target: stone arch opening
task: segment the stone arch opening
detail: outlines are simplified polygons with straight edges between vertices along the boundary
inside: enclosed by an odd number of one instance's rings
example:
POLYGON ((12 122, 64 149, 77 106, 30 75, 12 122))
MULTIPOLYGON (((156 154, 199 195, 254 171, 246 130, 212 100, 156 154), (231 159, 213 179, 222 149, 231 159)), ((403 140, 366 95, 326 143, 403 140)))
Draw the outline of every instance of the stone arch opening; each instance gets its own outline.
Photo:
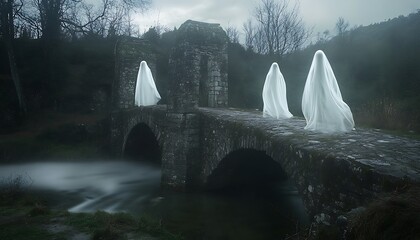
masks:
POLYGON ((134 126, 128 135, 124 146, 123 153, 123 157, 130 160, 142 161, 158 165, 160 165, 162 156, 161 150, 158 142, 153 132, 148 125, 144 123, 140 123, 134 126))
POLYGON ((260 151, 252 149, 240 149, 232 152, 225 156, 207 179, 206 185, 207 189, 211 191, 262 190, 274 187, 279 182, 287 180, 287 176, 282 167, 263 151, 260 151))
POLYGON ((254 206, 264 215, 264 219, 268 218, 281 223, 279 226, 285 227, 285 229, 293 229, 298 222, 300 226, 308 226, 309 220, 302 198, 293 182, 288 179, 287 175, 281 165, 263 151, 259 151, 254 149, 240 149, 231 152, 224 157, 213 171, 207 178, 206 186, 208 191, 226 196, 233 197, 234 201, 253 203, 248 207, 252 210, 254 206))

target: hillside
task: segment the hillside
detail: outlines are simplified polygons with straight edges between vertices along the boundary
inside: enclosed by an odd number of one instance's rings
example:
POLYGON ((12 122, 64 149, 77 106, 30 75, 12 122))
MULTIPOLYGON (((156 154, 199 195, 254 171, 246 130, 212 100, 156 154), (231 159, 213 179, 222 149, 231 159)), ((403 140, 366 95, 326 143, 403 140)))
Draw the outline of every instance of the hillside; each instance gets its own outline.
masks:
POLYGON ((405 17, 401 16, 381 23, 356 28, 347 32, 342 36, 337 36, 328 41, 315 44, 279 59, 257 55, 236 44, 231 44, 229 51, 229 68, 230 98, 232 106, 252 108, 262 108, 261 92, 264 80, 272 61, 277 61, 284 76, 287 84, 289 106, 294 115, 301 115, 300 104, 305 81, 315 51, 319 49, 323 50, 329 59, 340 86, 343 97, 355 114, 357 124, 392 129, 420 130, 420 97, 418 93, 420 89, 420 70, 419 66, 420 58, 420 11, 405 17))

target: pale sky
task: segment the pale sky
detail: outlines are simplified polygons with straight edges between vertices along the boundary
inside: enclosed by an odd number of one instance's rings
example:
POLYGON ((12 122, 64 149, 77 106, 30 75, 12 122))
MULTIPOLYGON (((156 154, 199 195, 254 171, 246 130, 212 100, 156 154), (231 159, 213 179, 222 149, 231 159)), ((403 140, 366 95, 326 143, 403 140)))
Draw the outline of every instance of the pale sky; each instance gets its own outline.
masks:
MULTIPOLYGON (((139 24, 142 33, 146 29, 159 23, 172 29, 179 26, 188 19, 214 23, 220 23, 222 27, 232 26, 237 28, 241 33, 243 23, 252 15, 254 9, 262 0, 152 0, 152 4, 149 10, 142 14, 138 13, 135 17, 135 21, 139 24)), ((420 8, 420 0, 300 0, 300 10, 301 16, 306 25, 314 28, 314 34, 328 30, 335 34, 334 26, 338 18, 342 17, 349 22, 351 27, 357 25, 367 25, 414 12, 420 8)), ((290 0, 291 6, 298 0, 290 0)))

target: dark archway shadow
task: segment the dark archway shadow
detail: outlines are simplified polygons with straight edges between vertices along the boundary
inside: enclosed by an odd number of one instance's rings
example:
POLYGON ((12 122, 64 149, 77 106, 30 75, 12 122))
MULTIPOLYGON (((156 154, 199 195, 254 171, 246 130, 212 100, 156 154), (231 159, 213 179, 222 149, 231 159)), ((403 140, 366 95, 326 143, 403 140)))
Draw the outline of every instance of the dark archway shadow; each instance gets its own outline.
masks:
POLYGON ((217 167, 207 179, 207 183, 206 186, 207 190, 215 192, 222 192, 255 191, 262 192, 274 187, 279 183, 287 180, 287 176, 280 164, 276 162, 263 151, 259 151, 251 149, 240 149, 230 153, 223 158, 217 167))
POLYGON ((207 191, 213 194, 230 197, 239 203, 248 203, 247 211, 255 210, 260 212, 264 217, 282 223, 282 228, 287 229, 296 229, 297 224, 301 227, 309 224, 309 219, 306 213, 302 198, 298 191, 294 182, 290 180, 280 164, 274 160, 263 151, 251 149, 240 149, 230 153, 223 158, 219 164, 207 178, 206 187, 207 191))
POLYGON ((140 123, 134 126, 127 137, 123 153, 123 158, 130 160, 146 162, 155 165, 161 165, 161 160, 162 156, 161 149, 155 135, 152 131, 149 126, 144 123, 140 123))

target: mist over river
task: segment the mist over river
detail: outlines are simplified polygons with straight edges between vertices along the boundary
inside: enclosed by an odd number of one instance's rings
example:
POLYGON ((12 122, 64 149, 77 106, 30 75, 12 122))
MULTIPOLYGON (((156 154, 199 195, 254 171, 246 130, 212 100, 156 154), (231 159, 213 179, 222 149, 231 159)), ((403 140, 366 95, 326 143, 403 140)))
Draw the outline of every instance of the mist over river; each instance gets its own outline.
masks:
POLYGON ((203 192, 197 193, 179 193, 162 191, 160 187, 161 171, 158 167, 142 163, 119 161, 90 160, 74 162, 43 162, 0 165, 0 177, 3 181, 20 175, 29 185, 29 190, 47 201, 47 205, 52 208, 67 209, 71 212, 94 212, 100 210, 110 212, 125 212, 138 216, 147 216, 161 220, 166 228, 176 233, 180 233, 188 239, 280 239, 286 235, 295 233, 297 224, 307 224, 308 220, 301 199, 293 185, 287 181, 277 183, 275 187, 265 190, 263 185, 259 191, 244 191, 227 194, 219 194, 203 192))

